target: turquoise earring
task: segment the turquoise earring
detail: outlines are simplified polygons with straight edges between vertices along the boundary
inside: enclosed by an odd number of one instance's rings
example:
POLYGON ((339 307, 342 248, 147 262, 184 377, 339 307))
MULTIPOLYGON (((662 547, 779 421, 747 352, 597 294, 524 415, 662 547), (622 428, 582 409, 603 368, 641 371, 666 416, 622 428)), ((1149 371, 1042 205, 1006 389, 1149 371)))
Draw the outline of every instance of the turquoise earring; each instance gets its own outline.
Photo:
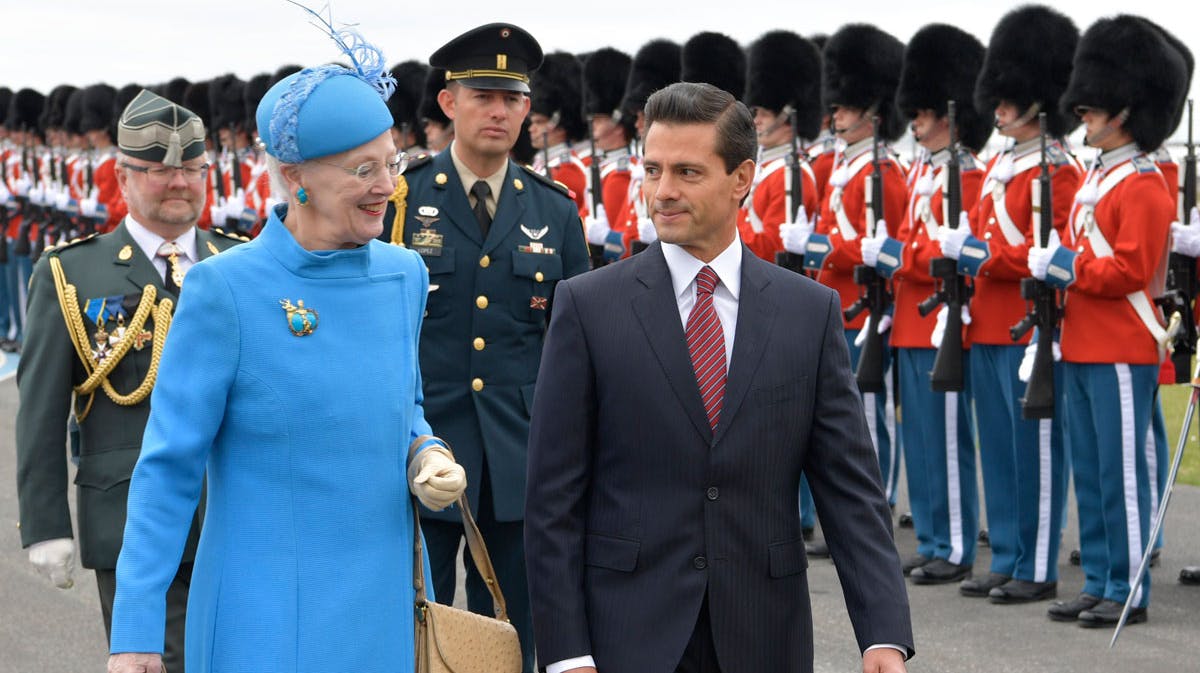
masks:
POLYGON ((309 199, 309 197, 305 189, 302 186, 297 193, 297 200, 300 206, 307 206, 309 199))

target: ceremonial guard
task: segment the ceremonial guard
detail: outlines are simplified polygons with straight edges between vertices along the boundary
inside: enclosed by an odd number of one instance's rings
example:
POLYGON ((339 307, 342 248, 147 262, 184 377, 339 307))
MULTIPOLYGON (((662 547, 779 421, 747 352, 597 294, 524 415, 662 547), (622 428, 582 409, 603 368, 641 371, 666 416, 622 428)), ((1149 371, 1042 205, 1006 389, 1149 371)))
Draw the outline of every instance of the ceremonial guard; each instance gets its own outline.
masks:
POLYGON ((1052 210, 1053 229, 1063 231, 1082 172, 1077 161, 1067 150, 1062 139, 1078 125, 1076 117, 1059 109, 1059 99, 1069 80, 1078 31, 1070 19, 1047 6, 1025 6, 1003 17, 992 34, 974 92, 977 113, 994 118, 996 130, 1010 141, 1003 151, 989 161, 978 200, 970 215, 970 228, 939 229, 942 254, 958 260, 958 271, 972 278, 971 321, 965 333, 971 345, 970 368, 992 561, 988 575, 963 582, 959 589, 965 596, 988 597, 995 603, 1022 603, 1056 596, 1058 555, 1065 502, 1066 473, 1061 423, 1053 418, 1027 419, 1021 415, 1026 386, 1017 374, 1028 349, 1030 366, 1036 349, 1031 330, 1014 341, 1009 331, 1024 319, 1028 308, 1021 292, 1022 281, 1029 277, 1027 259, 1030 247, 1040 244, 1039 219, 1043 208, 1052 210), (1051 183, 1052 204, 1040 203, 1043 161, 1051 183), (1045 114, 1045 139, 1039 125, 1039 114, 1045 114))
POLYGON ((121 110, 114 110, 117 92, 113 87, 103 84, 88 86, 84 91, 81 127, 91 149, 91 185, 88 195, 80 204, 81 216, 95 220, 95 232, 106 233, 113 230, 126 215, 127 208, 116 177, 117 149, 115 144, 116 122, 121 110))
MULTIPOLYGON (((127 108, 119 125, 120 161, 114 173, 130 205, 129 215, 109 234, 78 240, 48 251, 37 264, 32 281, 27 342, 17 375, 21 406, 16 419, 17 467, 21 538, 32 563, 59 587, 71 587, 75 553, 67 494, 67 451, 63 440, 69 414, 79 425, 71 450, 79 462, 76 480, 80 565, 95 570, 106 631, 110 626, 116 564, 122 541, 129 480, 139 452, 160 356, 179 289, 190 265, 239 243, 228 237, 198 230, 194 226, 203 207, 204 129, 196 115, 146 91, 127 108)), ((168 596, 166 646, 167 670, 182 671, 184 613, 199 516, 189 546, 168 596)))
POLYGON ((45 103, 45 97, 34 89, 19 89, 11 98, 5 118, 9 147, 4 163, 4 177, 8 194, 6 240, 7 265, 6 272, 6 296, 12 322, 12 343, 6 344, 10 350, 17 350, 24 339, 27 290, 32 268, 29 246, 29 238, 33 215, 29 202, 29 193, 33 186, 37 171, 35 156, 38 134, 38 120, 45 103))
MULTIPOLYGON (((798 222, 784 234, 783 245, 788 252, 804 255, 804 265, 822 283, 838 291, 843 311, 852 307, 864 291, 855 280, 854 267, 863 264, 862 241, 873 238, 882 222, 881 235, 898 236, 905 203, 905 167, 893 157, 887 144, 902 136, 905 126, 893 104, 900 73, 905 48, 897 39, 873 26, 853 23, 837 31, 825 45, 822 67, 822 99, 833 108, 831 120, 840 146, 829 186, 822 198, 818 220, 806 224, 798 222), (873 202, 878 193, 883 203, 873 202)), ((863 392, 868 425, 881 468, 881 478, 891 495, 898 472, 899 441, 891 376, 884 374, 880 392, 863 392)), ((845 336, 850 348, 852 367, 857 368, 867 333, 863 332, 869 313, 861 312, 845 321, 845 336)), ((872 319, 879 333, 887 332, 892 317, 883 314, 872 319)), ((891 367, 886 333, 882 338, 882 373, 891 367)))
MULTIPOLYGON (((641 47, 634 55, 620 107, 622 115, 633 117, 637 138, 634 154, 640 158, 640 147, 644 130, 644 107, 648 98, 653 92, 679 81, 681 65, 681 46, 667 39, 655 39, 641 47)), ((631 254, 639 252, 658 238, 641 192, 644 179, 644 170, 639 161, 632 166, 625 217, 622 245, 631 254)))
POLYGON ((451 121, 442 110, 437 98, 445 83, 445 72, 442 68, 432 67, 427 75, 418 110, 420 122, 426 139, 426 146, 429 153, 435 155, 445 150, 454 139, 454 127, 451 121))
POLYGON ((536 152, 533 165, 534 170, 567 187, 576 203, 581 218, 586 217, 589 209, 587 203, 587 167, 571 149, 574 144, 587 136, 586 121, 582 114, 582 66, 575 56, 566 52, 556 52, 546 55, 540 68, 531 75, 530 139, 536 152))
POLYGON ((387 104, 393 118, 392 134, 396 147, 411 157, 416 157, 426 153, 424 131, 419 119, 418 110, 425 82, 429 72, 429 66, 415 60, 409 60, 396 65, 389 71, 398 84, 387 104))
POLYGON ((632 166, 634 162, 630 147, 635 131, 634 120, 621 113, 620 106, 632 60, 627 54, 606 46, 589 54, 583 64, 584 113, 591 126, 590 140, 595 150, 588 165, 589 172, 588 195, 589 214, 584 223, 593 266, 614 262, 629 253, 623 246, 623 228, 628 223, 623 214, 628 202, 632 166))
MULTIPOLYGON (((837 137, 832 128, 832 116, 828 110, 823 110, 820 133, 805 148, 808 160, 816 178, 818 193, 818 200, 823 201, 828 182, 833 170, 837 137)), ((828 40, 828 35, 817 34, 808 39, 823 53, 824 47, 828 40)))
MULTIPOLYGON (((1159 148, 1178 122, 1177 107, 1187 86, 1187 63, 1156 26, 1136 17, 1124 15, 1095 22, 1082 36, 1075 53, 1070 81, 1061 104, 1081 117, 1086 128, 1086 143, 1099 151, 1076 196, 1061 246, 1052 235, 1048 247, 1030 250, 1028 261, 1032 275, 1065 292, 1061 337, 1064 413, 1080 522, 1081 558, 1086 582, 1078 599, 1052 604, 1049 617, 1094 628, 1115 625, 1135 580, 1134 574, 1147 544, 1155 500, 1150 488, 1154 448, 1146 446, 1159 368, 1169 336, 1154 301, 1163 288, 1169 228, 1176 214, 1163 177, 1144 150, 1159 148)), ((1134 596, 1127 623, 1146 622, 1150 593, 1149 576, 1134 596)))
MULTIPOLYGON (((566 189, 507 158, 529 109, 529 74, 543 62, 538 41, 521 28, 508 24, 487 24, 456 37, 430 56, 430 64, 447 74, 437 100, 455 128, 455 139, 447 151, 409 166, 393 196, 394 217, 385 218, 385 230, 392 225, 391 241, 420 252, 430 273, 430 289, 420 342, 425 416, 440 437, 446 439, 467 474, 468 493, 524 649, 526 671, 532 671, 534 659, 529 600, 522 544, 529 412, 556 281, 587 271, 588 257, 578 212, 566 189)), ((451 604, 455 593, 456 556, 463 534, 459 513, 421 511, 437 599, 451 604)), ((471 610, 492 615, 492 597, 468 560, 466 586, 471 610)))
POLYGON ((791 31, 772 31, 760 37, 748 50, 747 85, 742 100, 753 112, 759 145, 758 165, 753 186, 743 207, 738 227, 741 239, 760 258, 774 263, 776 253, 783 250, 780 235, 780 226, 794 226, 801 217, 806 222, 817 214, 819 206, 815 177, 807 161, 800 158, 800 138, 814 138, 818 135, 822 113, 820 102, 820 55, 815 45, 791 31))
POLYGON ((897 107, 912 120, 912 133, 923 149, 921 161, 912 169, 912 187, 899 236, 887 239, 881 232, 863 243, 863 260, 894 280, 895 292, 895 318, 891 342, 897 349, 901 395, 906 412, 902 429, 911 507, 918 543, 918 555, 905 564, 916 584, 934 584, 958 581, 971 576, 978 529, 978 504, 970 378, 961 329, 949 341, 960 346, 942 357, 954 357, 960 381, 944 388, 936 383, 935 363, 950 321, 949 311, 960 312, 963 325, 970 321, 966 303, 947 300, 936 313, 918 308, 934 294, 962 281, 954 270, 947 277, 935 278, 931 263, 942 255, 938 242, 939 231, 968 227, 966 214, 978 198, 983 175, 982 166, 975 156, 991 134, 991 118, 974 111, 973 92, 985 49, 976 38, 956 27, 934 23, 919 30, 907 45, 897 97, 897 107), (958 123, 952 133, 948 111, 953 102, 958 123))
POLYGON ((267 168, 267 154, 259 146, 259 139, 257 131, 256 111, 259 103, 271 85, 272 77, 270 73, 261 73, 247 80, 243 93, 244 123, 246 132, 252 143, 243 160, 249 168, 249 179, 246 196, 245 206, 254 210, 257 221, 250 235, 255 237, 268 217, 270 208, 280 202, 273 200, 269 174, 267 168))
POLYGON ((229 73, 210 81, 208 88, 211 119, 210 134, 217 138, 214 149, 217 158, 213 168, 217 173, 217 200, 211 205, 213 225, 228 231, 247 236, 255 230, 258 222, 258 212, 247 204, 247 187, 251 185, 254 160, 251 151, 251 142, 245 119, 245 82, 229 73))
MULTIPOLYGON (((0 285, 0 350, 7 352, 17 352, 20 345, 13 328, 21 324, 21 316, 13 314, 19 312, 19 305, 14 306, 10 299, 8 273, 12 261, 11 246, 6 233, 12 218, 16 215, 18 204, 10 190, 9 169, 9 158, 13 155, 15 146, 11 141, 9 131, 4 121, 0 121, 0 238, 0 285)), ((0 87, 0 115, 6 118, 8 110, 13 98, 13 92, 8 87, 0 87)))

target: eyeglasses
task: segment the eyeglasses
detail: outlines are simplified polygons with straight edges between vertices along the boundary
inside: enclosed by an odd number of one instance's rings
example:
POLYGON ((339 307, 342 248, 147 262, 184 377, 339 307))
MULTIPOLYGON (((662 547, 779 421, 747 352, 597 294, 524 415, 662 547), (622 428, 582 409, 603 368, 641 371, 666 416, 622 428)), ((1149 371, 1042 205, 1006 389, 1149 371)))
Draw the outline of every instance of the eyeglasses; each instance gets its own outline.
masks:
POLYGON ((385 170, 392 177, 397 177, 404 171, 408 163, 408 154, 401 152, 386 162, 376 161, 366 162, 351 168, 328 162, 314 160, 314 162, 338 168, 348 174, 366 182, 371 180, 378 175, 380 170, 385 170))
POLYGON ((185 180, 190 183, 199 183, 205 179, 210 169, 210 164, 206 163, 195 166, 172 167, 160 165, 152 166, 141 166, 128 163, 121 163, 122 167, 145 175, 150 182, 160 185, 165 185, 173 179, 176 171, 181 171, 185 180))

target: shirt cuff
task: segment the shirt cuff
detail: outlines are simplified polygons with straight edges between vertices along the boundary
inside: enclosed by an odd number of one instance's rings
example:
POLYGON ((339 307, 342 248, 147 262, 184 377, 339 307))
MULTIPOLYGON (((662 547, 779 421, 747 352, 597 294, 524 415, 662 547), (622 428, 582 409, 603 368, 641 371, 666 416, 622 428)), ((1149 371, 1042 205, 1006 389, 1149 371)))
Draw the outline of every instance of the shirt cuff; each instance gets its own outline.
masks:
POLYGON ((561 673, 575 668, 584 667, 595 667, 594 658, 590 655, 582 656, 564 660, 550 664, 546 668, 546 673, 561 673))
MULTIPOLYGON (((908 652, 907 648, 900 645, 884 643, 886 644, 878 644, 870 646, 864 650, 864 652, 876 649, 889 648, 899 651, 904 659, 907 660, 908 656, 908 652)), ((556 673, 549 671, 548 668, 548 673, 556 673)))

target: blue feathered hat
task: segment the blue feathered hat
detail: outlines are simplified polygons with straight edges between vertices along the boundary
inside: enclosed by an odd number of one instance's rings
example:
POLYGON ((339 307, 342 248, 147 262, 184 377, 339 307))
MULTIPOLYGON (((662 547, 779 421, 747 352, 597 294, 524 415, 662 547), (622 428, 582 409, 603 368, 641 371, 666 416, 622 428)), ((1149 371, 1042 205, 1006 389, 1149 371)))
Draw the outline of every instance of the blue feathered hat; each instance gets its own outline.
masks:
POLYGON ((259 104, 256 116, 259 135, 268 153, 283 163, 297 163, 342 152, 369 142, 391 128, 393 121, 386 102, 394 90, 396 82, 387 71, 382 52, 351 28, 335 29, 331 18, 293 2, 317 19, 316 24, 332 38, 342 53, 353 65, 349 68, 333 64, 304 69, 279 81, 266 92, 259 104))

